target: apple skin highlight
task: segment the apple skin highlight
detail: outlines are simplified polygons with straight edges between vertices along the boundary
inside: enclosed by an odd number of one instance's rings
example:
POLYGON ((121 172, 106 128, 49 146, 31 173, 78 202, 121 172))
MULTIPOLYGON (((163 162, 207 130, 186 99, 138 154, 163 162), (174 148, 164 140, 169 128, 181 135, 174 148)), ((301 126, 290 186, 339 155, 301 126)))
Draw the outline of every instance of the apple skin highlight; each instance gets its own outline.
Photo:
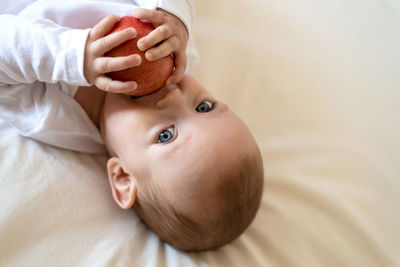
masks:
POLYGON ((115 57, 126 56, 134 54, 139 54, 142 59, 142 63, 138 66, 123 70, 108 73, 107 75, 113 79, 123 81, 135 81, 137 84, 137 88, 134 92, 130 92, 127 94, 134 96, 141 96, 150 94, 160 89, 164 86, 167 79, 173 71, 174 65, 172 56, 170 55, 152 62, 148 61, 145 57, 144 52, 140 51, 137 46, 137 41, 155 29, 150 23, 142 21, 132 16, 124 16, 114 25, 109 34, 123 30, 130 27, 136 28, 137 36, 136 38, 125 42, 106 53, 105 56, 115 57))

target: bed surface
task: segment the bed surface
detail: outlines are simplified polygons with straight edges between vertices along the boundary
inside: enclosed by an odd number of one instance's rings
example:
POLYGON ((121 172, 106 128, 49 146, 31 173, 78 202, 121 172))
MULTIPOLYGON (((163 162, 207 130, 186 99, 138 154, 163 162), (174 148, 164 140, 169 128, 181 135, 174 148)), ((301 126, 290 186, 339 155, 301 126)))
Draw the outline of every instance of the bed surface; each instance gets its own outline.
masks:
POLYGON ((264 193, 260 210, 254 222, 240 238, 217 251, 185 254, 165 245, 143 225, 134 212, 121 210, 114 204, 106 176, 106 155, 88 155, 50 147, 21 137, 3 122, 0 123, 0 266, 257 266, 400 266, 400 216, 398 205, 400 201, 400 43, 400 5, 398 1, 324 0, 278 1, 262 0, 222 1, 196 0, 196 19, 193 30, 200 56, 200 63, 194 74, 216 97, 223 100, 248 124, 261 148, 266 172, 264 193))

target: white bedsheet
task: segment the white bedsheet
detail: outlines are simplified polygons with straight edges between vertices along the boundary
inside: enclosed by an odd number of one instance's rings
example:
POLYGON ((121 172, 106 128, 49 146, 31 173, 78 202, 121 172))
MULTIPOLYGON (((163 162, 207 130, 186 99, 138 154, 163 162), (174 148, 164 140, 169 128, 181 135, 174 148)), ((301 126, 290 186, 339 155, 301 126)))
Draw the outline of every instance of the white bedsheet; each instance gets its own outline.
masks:
POLYGON ((249 125, 262 149, 266 172, 265 190, 260 211, 252 225, 239 239, 217 251, 192 254, 181 253, 166 245, 145 228, 133 211, 121 211, 112 199, 105 172, 106 155, 89 155, 53 148, 18 136, 13 129, 0 121, 0 266, 256 266, 400 266, 400 140, 400 3, 393 0, 337 0, 280 0, 219 1, 204 0, 196 2, 197 15, 194 27, 201 62, 195 74, 218 98, 225 100, 249 125))

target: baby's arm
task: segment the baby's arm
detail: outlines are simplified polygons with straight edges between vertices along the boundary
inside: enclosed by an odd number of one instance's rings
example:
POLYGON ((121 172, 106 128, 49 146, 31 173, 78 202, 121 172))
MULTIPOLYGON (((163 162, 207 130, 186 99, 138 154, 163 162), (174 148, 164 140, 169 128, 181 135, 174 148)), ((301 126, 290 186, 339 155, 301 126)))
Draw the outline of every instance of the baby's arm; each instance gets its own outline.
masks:
POLYGON ((81 85, 88 85, 83 73, 79 66, 83 59, 83 54, 82 47, 84 47, 89 30, 74 30, 66 27, 62 27, 51 21, 46 19, 36 19, 11 15, 0 15, 0 82, 6 84, 31 83, 35 81, 54 83, 61 81, 72 84, 81 85))
POLYGON ((35 19, 27 17, 8 15, 0 15, 0 83, 9 85, 39 81, 48 83, 64 82, 69 84, 85 86, 95 83, 99 88, 114 92, 127 91, 135 89, 134 82, 125 83, 112 80, 101 74, 106 72, 139 65, 141 58, 133 55, 127 57, 109 58, 102 57, 104 53, 123 42, 136 37, 136 30, 130 29, 105 36, 119 18, 112 15, 105 18, 90 30, 73 29, 61 26, 48 19, 35 19))

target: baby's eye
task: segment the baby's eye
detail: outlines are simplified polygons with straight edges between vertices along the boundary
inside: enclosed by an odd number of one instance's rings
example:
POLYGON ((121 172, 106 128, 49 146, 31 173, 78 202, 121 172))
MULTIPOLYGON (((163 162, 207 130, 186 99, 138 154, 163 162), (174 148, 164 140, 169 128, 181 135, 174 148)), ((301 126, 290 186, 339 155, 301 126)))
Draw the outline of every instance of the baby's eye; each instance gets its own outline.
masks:
POLYGON ((175 130, 174 127, 171 127, 167 129, 162 131, 159 136, 158 138, 158 142, 160 143, 164 143, 169 141, 173 138, 175 134, 175 130))
POLYGON ((197 106, 196 111, 200 113, 208 112, 209 111, 213 108, 214 104, 208 101, 204 101, 202 102, 197 106))

